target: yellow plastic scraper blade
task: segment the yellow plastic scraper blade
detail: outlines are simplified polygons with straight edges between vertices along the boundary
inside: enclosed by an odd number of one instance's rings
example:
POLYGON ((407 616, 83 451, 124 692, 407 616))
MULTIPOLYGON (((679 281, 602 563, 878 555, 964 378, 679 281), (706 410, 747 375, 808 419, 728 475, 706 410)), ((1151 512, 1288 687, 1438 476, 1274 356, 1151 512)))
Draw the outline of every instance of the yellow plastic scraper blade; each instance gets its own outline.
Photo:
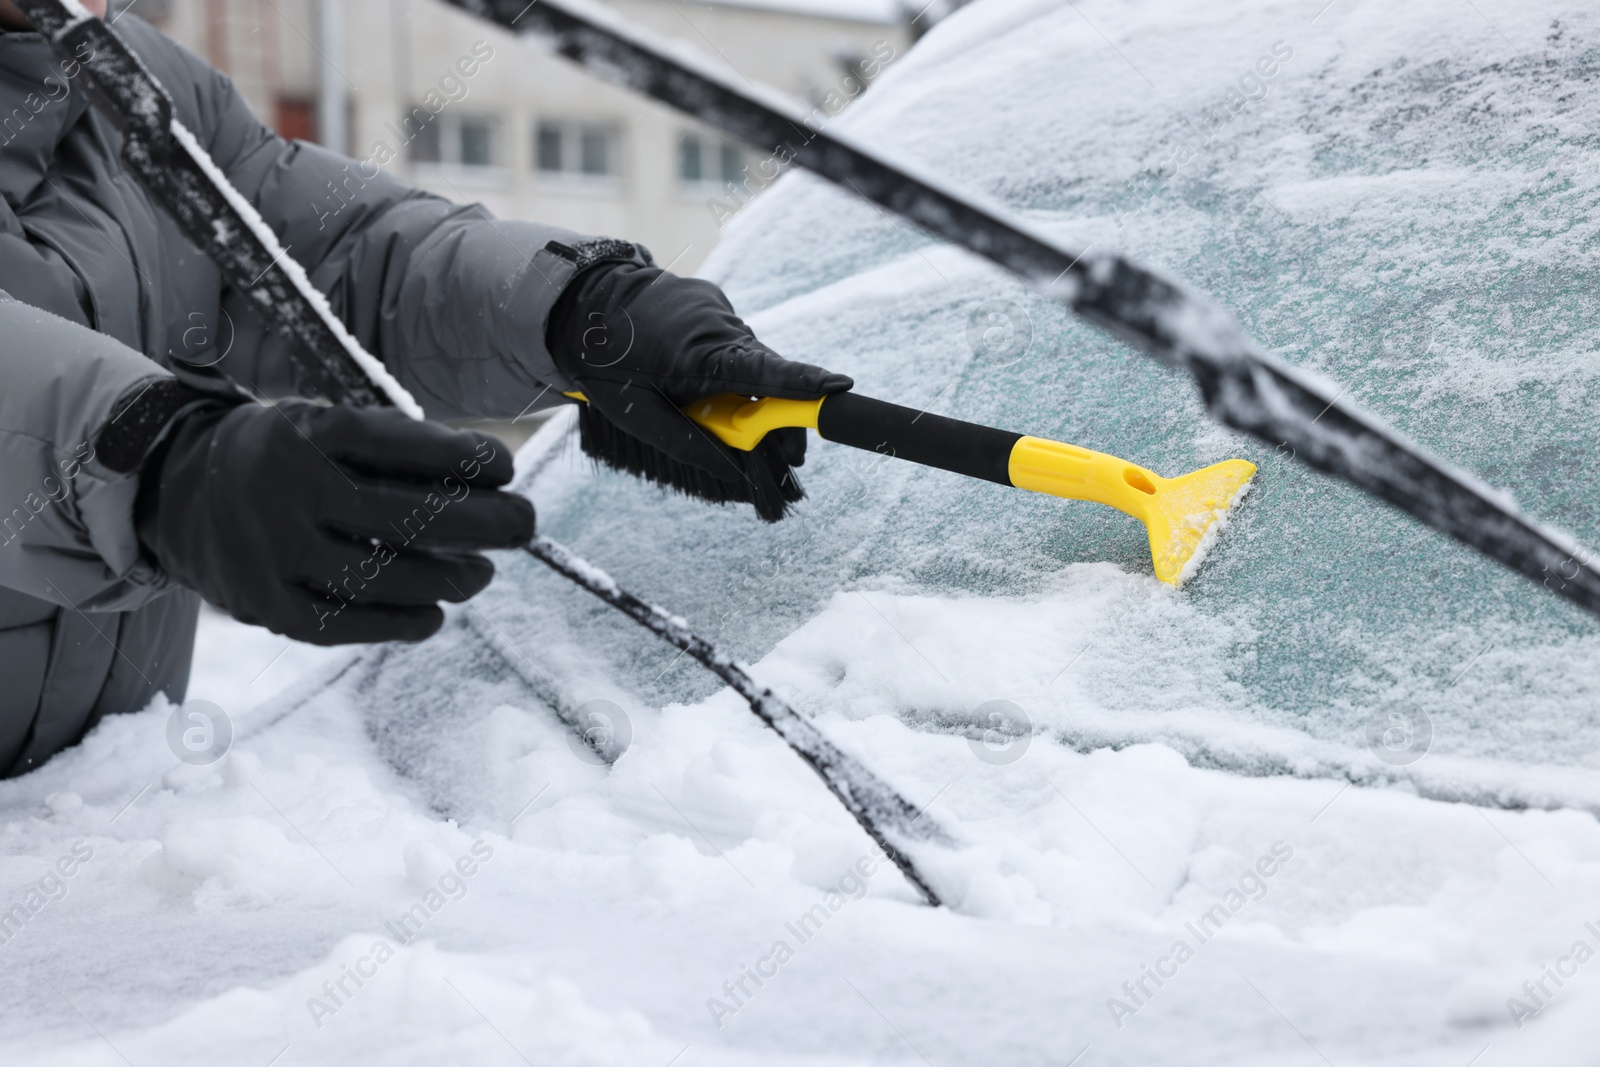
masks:
POLYGON ((1257 468, 1246 460, 1232 459, 1170 480, 1115 456, 1041 438, 1023 437, 1013 446, 1008 469, 1013 486, 1054 496, 1100 502, 1141 520, 1146 527, 1157 579, 1178 587, 1194 573, 1225 523, 1227 514, 1247 491, 1257 468))

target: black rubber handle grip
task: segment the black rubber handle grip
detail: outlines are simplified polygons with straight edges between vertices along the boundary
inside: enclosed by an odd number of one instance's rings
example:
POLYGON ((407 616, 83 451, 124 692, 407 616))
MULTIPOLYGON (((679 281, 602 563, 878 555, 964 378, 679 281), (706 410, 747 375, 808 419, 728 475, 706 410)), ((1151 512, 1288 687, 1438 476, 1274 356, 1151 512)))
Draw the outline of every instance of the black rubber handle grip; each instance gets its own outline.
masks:
POLYGON ((1013 446, 1024 435, 943 417, 848 392, 828 395, 818 411, 818 432, 823 439, 974 477, 1010 486, 1009 459, 1013 446))

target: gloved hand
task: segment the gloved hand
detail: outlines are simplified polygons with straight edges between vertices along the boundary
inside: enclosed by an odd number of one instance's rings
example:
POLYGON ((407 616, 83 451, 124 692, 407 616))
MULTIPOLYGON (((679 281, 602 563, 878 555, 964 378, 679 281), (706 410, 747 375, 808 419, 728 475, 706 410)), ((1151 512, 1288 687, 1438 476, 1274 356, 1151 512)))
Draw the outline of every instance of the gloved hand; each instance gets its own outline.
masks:
MULTIPOLYGON (((721 479, 734 481, 754 475, 748 454, 729 448, 679 410, 694 399, 719 393, 809 399, 850 389, 853 379, 812 365, 785 360, 755 338, 716 284, 623 262, 593 267, 576 277, 552 310, 546 341, 559 369, 585 394, 593 406, 620 429, 672 458, 721 479)), ((790 428, 771 432, 756 449, 758 465, 781 472, 804 462, 805 430, 790 428)))
POLYGON ((327 407, 291 400, 278 405, 205 406, 181 417, 168 439, 144 462, 137 518, 141 542, 168 574, 232 616, 298 640, 325 645, 427 638, 443 625, 438 601, 464 601, 488 585, 494 569, 482 550, 523 545, 535 532, 534 508, 526 499, 497 490, 513 477, 510 450, 487 435, 413 420, 394 409, 327 407))

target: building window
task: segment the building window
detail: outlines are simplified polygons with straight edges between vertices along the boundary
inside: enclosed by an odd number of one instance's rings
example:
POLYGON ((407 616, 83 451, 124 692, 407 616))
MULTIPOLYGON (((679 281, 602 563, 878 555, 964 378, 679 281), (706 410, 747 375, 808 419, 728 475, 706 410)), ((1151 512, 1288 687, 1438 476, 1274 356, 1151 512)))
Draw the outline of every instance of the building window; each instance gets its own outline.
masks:
POLYGON ((490 120, 479 118, 470 118, 461 120, 459 127, 460 153, 460 161, 463 166, 489 167, 495 164, 494 141, 494 124, 490 120))
POLYGON ((693 134, 684 133, 679 139, 679 179, 686 183, 698 183, 704 181, 704 163, 700 138, 693 134))
POLYGON ((500 123, 496 118, 485 116, 459 116, 446 113, 422 121, 428 114, 425 108, 418 107, 412 111, 412 120, 405 125, 410 138, 407 148, 409 158, 413 163, 452 166, 476 170, 487 170, 500 166, 500 123))
POLYGON ((611 124, 566 122, 545 120, 537 124, 535 140, 535 164, 540 174, 550 177, 573 177, 593 179, 617 178, 621 172, 621 136, 619 128, 611 124))
POLYGON ((540 123, 537 130, 537 168, 544 172, 559 173, 562 169, 562 146, 563 140, 561 127, 550 123, 540 123))
POLYGON ((315 102, 306 99, 281 96, 276 99, 275 129, 279 136, 286 140, 317 141, 315 102))
POLYGON ((738 145, 727 142, 723 142, 719 147, 719 155, 720 175, 723 182, 737 182, 744 167, 744 152, 738 145))
POLYGON ((435 121, 429 121, 414 132, 408 146, 410 160, 415 163, 436 164, 443 162, 441 147, 440 124, 435 121))
POLYGON ((682 184, 695 186, 737 184, 742 180, 745 164, 744 151, 740 145, 708 135, 687 131, 679 137, 678 176, 682 184))
POLYGON ((615 173, 613 158, 611 131, 595 127, 585 127, 580 130, 580 170, 587 175, 606 175, 615 173))

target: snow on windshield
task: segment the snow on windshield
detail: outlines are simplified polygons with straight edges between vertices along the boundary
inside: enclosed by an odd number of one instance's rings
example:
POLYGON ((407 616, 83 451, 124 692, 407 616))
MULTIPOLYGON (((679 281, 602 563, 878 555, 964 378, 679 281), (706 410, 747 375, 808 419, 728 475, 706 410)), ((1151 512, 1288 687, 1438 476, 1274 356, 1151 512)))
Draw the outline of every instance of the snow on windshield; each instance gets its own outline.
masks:
MULTIPOLYGON (((921 729, 982 729, 987 700, 1012 700, 1057 740, 1080 748, 1160 738, 1196 760, 1249 773, 1330 773, 1366 780, 1410 779, 1426 791, 1596 805, 1600 792, 1578 777, 1554 792, 1540 765, 1600 767, 1592 622, 1534 585, 1277 451, 1209 423, 1192 386, 970 256, 933 243, 897 219, 807 174, 792 175, 742 211, 705 269, 779 352, 851 373, 866 395, 1114 453, 1170 476, 1236 455, 1259 464, 1257 485, 1196 580, 1176 595, 1155 585, 1140 524, 1101 506, 1044 498, 815 442, 804 474, 811 498, 787 524, 767 529, 742 510, 705 508, 565 457, 527 481, 547 531, 750 660, 811 619, 871 619, 908 594, 1006 616, 1002 631, 965 627, 921 639, 956 646, 882 691, 837 694, 816 708, 856 717, 888 712, 921 729), (1395 723, 1432 730, 1432 763, 1420 768, 1372 757, 1367 734, 1395 723), (941 657, 967 654, 974 670, 940 669, 941 657)), ((1503 32, 1471 11, 1443 32, 1433 8, 1330 10, 1315 20, 1197 5, 1143 3, 1094 11, 1024 4, 983 4, 928 39, 838 122, 840 128, 1004 201, 1079 248, 1113 248, 1199 285, 1235 311, 1259 341, 1517 499, 1533 516, 1586 537, 1597 527, 1591 493, 1600 464, 1584 418, 1595 402, 1591 331, 1597 307, 1587 272, 1596 184, 1585 175, 1593 55, 1584 10, 1526 13, 1503 32)), ((480 605, 513 642, 571 641, 592 667, 648 705, 705 695, 716 686, 670 649, 517 560, 480 605)), ((837 650, 846 680, 871 671, 878 644, 837 650)))

